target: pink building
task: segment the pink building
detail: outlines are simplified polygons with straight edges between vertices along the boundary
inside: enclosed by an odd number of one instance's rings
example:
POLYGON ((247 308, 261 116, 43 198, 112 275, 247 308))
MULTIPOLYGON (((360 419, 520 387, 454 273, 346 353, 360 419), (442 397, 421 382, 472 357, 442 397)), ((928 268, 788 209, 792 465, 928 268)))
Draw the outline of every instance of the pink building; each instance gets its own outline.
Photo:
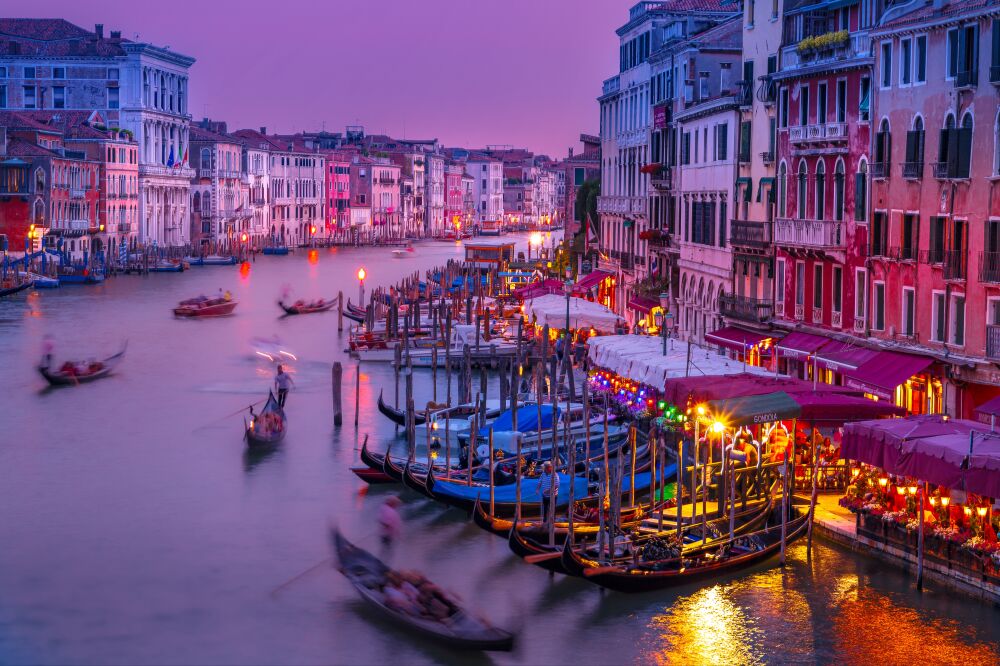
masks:
POLYGON ((451 229, 463 222, 464 208, 463 183, 464 165, 455 163, 448 163, 445 167, 444 179, 445 183, 445 227, 451 229))
POLYGON ((326 154, 326 175, 325 179, 326 207, 326 227, 328 234, 338 229, 344 229, 350 226, 351 188, 350 166, 351 154, 344 151, 331 151, 326 154))

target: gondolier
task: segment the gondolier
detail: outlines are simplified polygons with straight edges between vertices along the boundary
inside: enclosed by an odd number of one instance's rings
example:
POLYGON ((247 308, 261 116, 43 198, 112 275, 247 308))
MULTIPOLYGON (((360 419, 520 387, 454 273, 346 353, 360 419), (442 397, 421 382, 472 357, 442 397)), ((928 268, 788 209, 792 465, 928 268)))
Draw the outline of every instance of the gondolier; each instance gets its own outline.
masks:
POLYGON ((542 501, 542 510, 543 522, 547 524, 550 518, 550 506, 552 494, 558 496, 559 488, 559 476, 553 473, 553 469, 551 461, 546 461, 543 466, 543 471, 540 480, 540 486, 542 501))
POLYGON ((278 404, 281 409, 283 409, 285 405, 286 399, 290 386, 294 385, 294 382, 289 374, 285 373, 282 365, 277 365, 277 373, 275 379, 275 384, 278 394, 278 404))

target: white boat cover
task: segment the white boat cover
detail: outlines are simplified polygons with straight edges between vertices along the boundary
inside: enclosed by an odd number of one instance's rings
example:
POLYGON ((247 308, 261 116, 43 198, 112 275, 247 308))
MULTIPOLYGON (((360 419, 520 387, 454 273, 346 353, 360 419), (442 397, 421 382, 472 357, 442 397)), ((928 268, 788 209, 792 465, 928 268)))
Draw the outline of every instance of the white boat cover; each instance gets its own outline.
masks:
POLYGON ((774 374, 764 368, 748 365, 744 367, 743 363, 697 346, 692 346, 689 367, 687 355, 687 342, 673 340, 668 342, 667 353, 663 355, 663 339, 658 337, 641 335, 611 335, 590 338, 587 342, 591 367, 598 367, 635 382, 662 390, 668 378, 685 376, 685 372, 691 376, 713 376, 734 374, 743 372, 764 375, 774 374))
MULTIPOLYGON (((580 298, 569 297, 569 325, 571 329, 591 328, 600 333, 614 333, 616 324, 622 319, 603 305, 580 298)), ((565 295, 548 294, 528 301, 525 308, 528 317, 539 326, 547 325, 554 330, 562 330, 566 328, 567 312, 567 300, 565 295)))

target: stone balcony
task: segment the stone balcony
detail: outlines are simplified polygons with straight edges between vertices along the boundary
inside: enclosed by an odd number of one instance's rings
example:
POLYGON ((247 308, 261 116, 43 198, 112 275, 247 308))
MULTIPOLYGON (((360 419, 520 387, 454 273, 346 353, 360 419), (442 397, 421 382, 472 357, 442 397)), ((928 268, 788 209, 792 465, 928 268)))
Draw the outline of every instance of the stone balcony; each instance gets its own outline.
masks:
POLYGON ((165 165, 153 164, 139 164, 138 171, 140 177, 170 177, 189 180, 194 177, 195 171, 188 167, 169 167, 165 165))
POLYGON ((766 249, 772 245, 772 223, 767 221, 755 221, 732 219, 730 225, 730 245, 759 249, 766 249))
POLYGON ((840 61, 848 62, 859 59, 870 58, 870 50, 871 38, 867 32, 856 32, 849 35, 846 42, 842 44, 823 49, 804 52, 799 52, 797 43, 784 46, 781 50, 782 71, 827 64, 835 64, 840 61))
POLYGON ((792 144, 799 145, 818 143, 843 142, 847 140, 847 123, 830 122, 789 127, 789 139, 792 144))
POLYGON ((599 196, 597 202, 597 213, 627 215, 646 215, 647 205, 647 198, 642 196, 599 196))
POLYGON ((724 317, 752 323, 762 323, 772 318, 774 314, 774 301, 770 299, 760 299, 735 295, 723 295, 719 297, 719 313, 724 317))
POLYGON ((774 244, 778 246, 811 250, 845 251, 847 242, 847 223, 843 221, 779 218, 774 221, 774 244))

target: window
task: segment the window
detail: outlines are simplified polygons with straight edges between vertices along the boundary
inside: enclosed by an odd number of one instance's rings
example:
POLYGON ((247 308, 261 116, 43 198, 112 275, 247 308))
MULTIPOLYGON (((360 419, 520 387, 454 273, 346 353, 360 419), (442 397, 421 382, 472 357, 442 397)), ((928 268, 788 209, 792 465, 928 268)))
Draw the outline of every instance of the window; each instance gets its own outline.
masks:
POLYGON ((7 67, 3 66, 0 66, 0 78, 7 78, 7 67))
POLYGON ((887 177, 889 174, 889 165, 891 150, 891 138, 888 120, 883 118, 875 139, 875 155, 874 164, 876 177, 887 177))
POLYGON ((119 109, 119 88, 108 88, 108 109, 119 109))
POLYGON ((782 128, 788 128, 789 104, 789 92, 787 88, 782 88, 780 92, 779 113, 779 126, 782 128))
POLYGON ((873 326, 874 330, 881 331, 885 330, 885 284, 882 282, 875 282, 873 285, 873 326))
POLYGON ((716 124, 715 151, 715 159, 719 161, 723 161, 727 159, 728 136, 728 123, 722 123, 717 125, 716 124))
POLYGON ((796 262, 796 269, 795 292, 795 302, 796 306, 804 306, 805 276, 805 262, 796 262))
POLYGON ((909 213, 903 215, 902 219, 900 245, 900 254, 899 258, 902 260, 915 260, 917 247, 917 232, 919 228, 919 219, 917 215, 909 213))
POLYGON ((865 269, 856 269, 855 286, 855 309, 854 316, 855 320, 863 322, 865 317, 867 302, 867 273, 865 269))
POLYGON ((0 85, 0 110, 7 107, 7 85, 0 85))
POLYGON ((804 126, 808 124, 809 112, 809 88, 806 84, 799 87, 799 125, 804 126))
POLYGON ((927 35, 921 35, 916 38, 915 68, 914 77, 915 83, 922 83, 926 82, 927 46, 927 35))
POLYGON ((860 87, 859 120, 865 122, 870 121, 870 108, 871 86, 871 82, 869 77, 865 76, 861 78, 860 87))
POLYGON ((776 273, 775 286, 776 302, 783 305, 785 298, 785 268, 786 264, 784 259, 778 259, 776 263, 776 273))
POLYGON ((751 161, 751 145, 752 125, 750 121, 743 121, 740 125, 740 146, 739 161, 745 163, 751 161))
POLYGON ((836 313, 842 312, 842 280, 843 268, 840 266, 834 266, 832 270, 832 282, 831 286, 832 296, 832 311, 836 313))
POLYGON ((924 130, 923 121, 920 116, 916 116, 913 123, 913 128, 907 132, 906 145, 903 168, 903 175, 907 178, 919 178, 922 174, 922 170, 924 159, 924 130))
POLYGON ((928 263, 933 264, 941 264, 944 259, 945 226, 947 218, 939 216, 931 217, 930 232, 930 239, 928 255, 928 263))
POLYGON ((828 94, 827 96, 828 87, 826 83, 819 83, 817 90, 817 101, 816 122, 819 124, 825 124, 827 121, 827 110, 828 94))
POLYGON ((892 42, 883 42, 881 45, 881 70, 880 87, 884 89, 891 87, 892 79, 892 42))
POLYGON ((815 210, 816 212, 815 219, 820 220, 825 219, 825 197, 826 175, 824 162, 821 159, 817 164, 816 171, 815 194, 815 210))
POLYGON ((834 183, 834 220, 839 221, 844 221, 845 199, 845 167, 842 159, 839 158, 835 166, 834 183))
POLYGON ((53 108, 57 109, 61 109, 65 108, 65 92, 66 90, 64 86, 53 86, 53 108))
POLYGON ((870 249, 870 255, 876 257, 886 256, 887 252, 888 229, 886 212, 882 211, 877 211, 873 213, 872 224, 869 235, 870 249))
POLYGON ((682 140, 681 161, 682 166, 690 164, 691 148, 691 132, 684 132, 682 140))
POLYGON ((813 309, 822 309, 823 277, 823 263, 816 263, 814 266, 813 289, 813 309))
POLYGON ((574 167, 574 185, 578 187, 583 185, 585 181, 586 171, 584 167, 574 167))
POLYGON ((912 39, 903 39, 900 43, 900 75, 899 77, 900 85, 910 85, 912 81, 912 39))
POLYGON ((23 107, 26 109, 33 109, 37 108, 36 93, 37 90, 36 86, 23 86, 23 107))
POLYGON ((863 222, 867 220, 867 187, 868 167, 867 162, 862 159, 856 174, 854 205, 854 219, 858 222, 863 222))
POLYGON ((959 29, 949 29, 947 37, 946 68, 946 79, 953 79, 957 76, 959 55, 959 29))
POLYGON ((950 344, 957 346, 964 346, 965 340, 965 298, 964 294, 953 294, 951 298, 950 319, 950 344))
POLYGON ((836 90, 836 122, 841 123, 846 122, 847 92, 847 81, 843 79, 837 81, 836 90))
POLYGON ((915 290, 910 287, 904 287, 902 291, 902 308, 901 331, 902 335, 906 337, 913 337, 915 328, 915 290))
POLYGON ((787 213, 787 171, 785 163, 783 161, 779 167, 777 176, 778 196, 777 198, 779 211, 778 212, 779 217, 785 217, 787 213))
POLYGON ((24 67, 24 78, 28 79, 32 79, 36 78, 36 67, 24 67))
POLYGON ((807 194, 807 169, 805 161, 803 159, 799 164, 797 183, 797 217, 804 220, 807 216, 806 200, 807 194))
POLYGON ((747 8, 747 12, 746 21, 747 27, 753 27, 754 23, 755 7, 755 0, 748 0, 746 3, 747 8))
POLYGON ((991 58, 990 81, 994 83, 1000 82, 1000 19, 994 19, 992 23, 991 58))
POLYGON ((960 28, 958 32, 956 83, 961 86, 968 85, 973 85, 977 84, 979 47, 978 40, 978 24, 973 24, 960 28))

